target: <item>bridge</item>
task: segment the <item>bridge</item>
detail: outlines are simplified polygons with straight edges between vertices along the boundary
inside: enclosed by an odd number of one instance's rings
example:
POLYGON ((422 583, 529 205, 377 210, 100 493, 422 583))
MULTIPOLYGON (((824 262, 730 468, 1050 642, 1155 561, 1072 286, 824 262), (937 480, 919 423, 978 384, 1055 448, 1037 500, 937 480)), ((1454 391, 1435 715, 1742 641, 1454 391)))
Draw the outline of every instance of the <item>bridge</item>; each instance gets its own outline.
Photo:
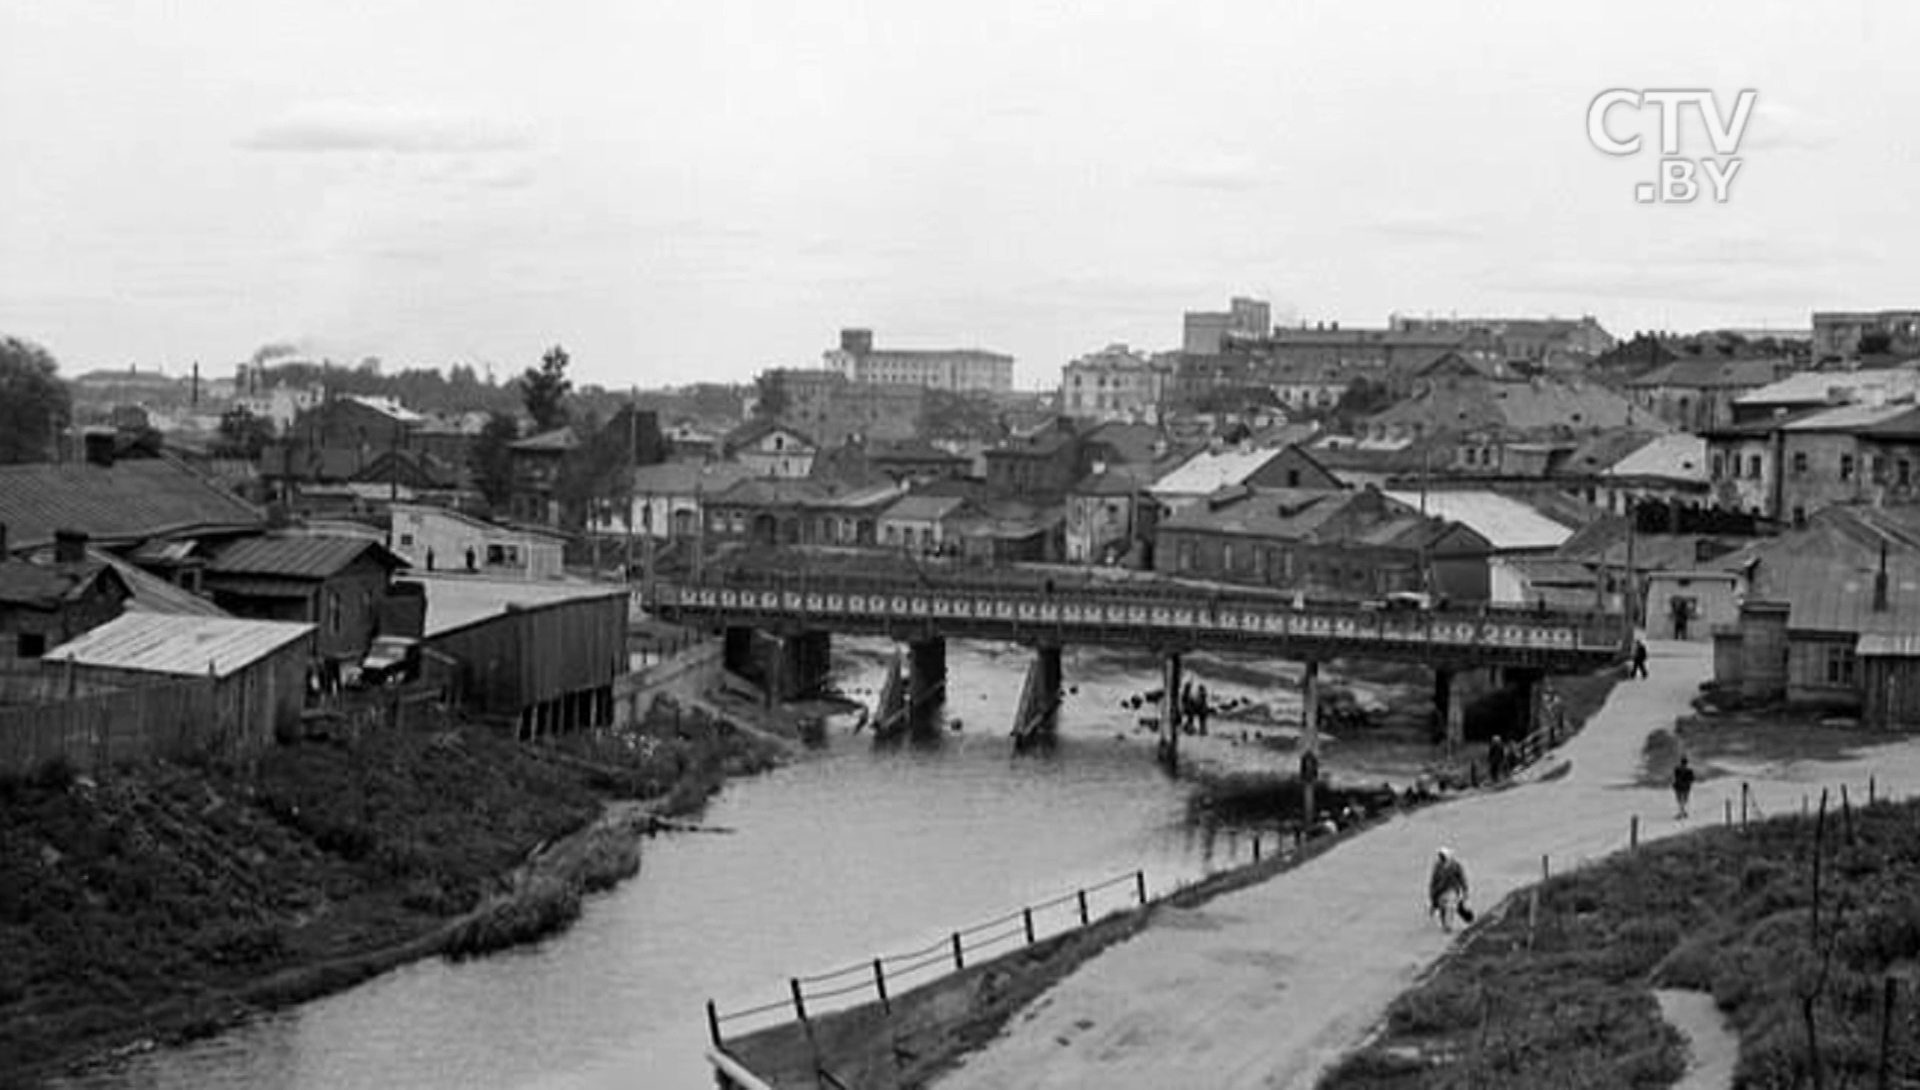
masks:
MULTIPOLYGON (((997 582, 982 572, 963 578, 914 573, 777 573, 737 570, 697 579, 656 583, 643 594, 649 609, 668 621, 741 633, 755 629, 781 637, 785 650, 775 668, 788 681, 825 668, 828 633, 881 635, 908 645, 913 676, 908 692, 931 694, 944 684, 944 640, 958 638, 1019 642, 1038 651, 1014 732, 1018 740, 1043 737, 1058 702, 1061 648, 1072 643, 1149 648, 1163 657, 1167 694, 1180 692, 1180 655, 1199 649, 1267 655, 1304 662, 1303 702, 1308 754, 1315 750, 1318 664, 1338 657, 1368 658, 1424 664, 1435 670, 1435 699, 1452 742, 1460 739, 1460 710, 1451 682, 1457 671, 1495 668, 1530 691, 1544 674, 1594 671, 1620 660, 1630 632, 1619 614, 1488 607, 1394 610, 1358 602, 1309 601, 1259 588, 1199 585, 1164 579, 1037 581, 1031 573, 997 582)), ((1172 760, 1180 727, 1178 700, 1162 700, 1162 754, 1172 760)))

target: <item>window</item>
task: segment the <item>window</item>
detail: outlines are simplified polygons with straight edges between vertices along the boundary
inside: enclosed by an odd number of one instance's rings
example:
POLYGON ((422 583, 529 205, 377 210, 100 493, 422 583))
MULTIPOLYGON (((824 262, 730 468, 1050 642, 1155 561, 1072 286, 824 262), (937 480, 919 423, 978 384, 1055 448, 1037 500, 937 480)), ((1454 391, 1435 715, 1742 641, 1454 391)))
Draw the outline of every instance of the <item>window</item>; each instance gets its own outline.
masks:
POLYGON ((1193 569, 1194 563, 1194 549, 1192 541, 1182 541, 1178 543, 1177 558, 1177 569, 1181 571, 1189 571, 1193 569))
POLYGON ((1897 485, 1905 486, 1910 483, 1911 465, 1907 459, 1898 459, 1895 465, 1896 481, 1897 485))
POLYGON ((1287 488, 1299 488, 1301 482, 1300 473, 1297 469, 1289 469, 1286 473, 1287 488))
POLYGON ((328 629, 331 633, 338 634, 343 629, 343 605, 339 592, 328 591, 327 596, 327 621, 328 629))
POLYGON ((1222 556, 1222 570, 1226 572, 1232 572, 1234 569, 1235 553, 1233 544, 1229 542, 1223 545, 1222 556))
POLYGON ((1794 506, 1792 513, 1792 523, 1796 528, 1804 526, 1806 519, 1805 508, 1801 506, 1794 506))
POLYGON ((1840 469, 1839 476, 1841 481, 1850 481, 1853 477, 1855 466, 1855 457, 1851 454, 1842 454, 1840 460, 1840 469))
POLYGON ((1794 452, 1791 463, 1793 476, 1802 476, 1806 474, 1808 469, 1808 459, 1805 452, 1794 452))
POLYGON ((1876 454, 1871 457, 1870 464, 1871 479, 1875 484, 1884 483, 1886 476, 1886 460, 1884 456, 1876 454))
POLYGON ((1827 684, 1833 686, 1850 686, 1854 684, 1855 670, 1855 656, 1853 648, 1849 646, 1830 646, 1825 649, 1825 675, 1827 684))
POLYGON ((43 656, 46 650, 46 639, 44 633, 32 632, 19 632, 16 638, 16 649, 17 657, 24 659, 37 659, 43 656))
POLYGON ((1759 479, 1762 474, 1762 460, 1760 454, 1750 454, 1748 457, 1748 477, 1751 479, 1759 479))
POLYGON ((1716 453, 1711 456, 1710 473, 1710 479, 1715 480, 1719 480, 1723 475, 1723 455, 1716 453))

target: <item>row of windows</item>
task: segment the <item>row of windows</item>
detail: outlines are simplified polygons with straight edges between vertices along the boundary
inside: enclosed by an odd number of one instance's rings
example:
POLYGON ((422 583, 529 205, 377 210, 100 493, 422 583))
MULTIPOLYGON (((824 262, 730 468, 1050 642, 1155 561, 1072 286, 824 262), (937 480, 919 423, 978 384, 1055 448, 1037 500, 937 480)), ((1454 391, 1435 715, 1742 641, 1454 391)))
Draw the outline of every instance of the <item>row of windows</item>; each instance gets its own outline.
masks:
MULTIPOLYGON (((1713 480, 1732 479, 1743 476, 1749 479, 1759 479, 1763 471, 1763 458, 1758 454, 1746 455, 1745 473, 1741 474, 1742 463, 1739 455, 1724 456, 1716 452, 1711 458, 1710 475, 1713 480)), ((1891 459, 1875 454, 1866 459, 1869 478, 1873 483, 1887 483, 1890 474, 1893 483, 1903 486, 1910 484, 1913 478, 1913 467, 1909 458, 1891 459)), ((1853 481, 1859 467, 1858 459, 1853 454, 1842 454, 1839 459, 1838 480, 1853 481)), ((1795 452, 1790 459, 1790 474, 1796 477, 1808 476, 1812 470, 1808 452, 1795 452)))

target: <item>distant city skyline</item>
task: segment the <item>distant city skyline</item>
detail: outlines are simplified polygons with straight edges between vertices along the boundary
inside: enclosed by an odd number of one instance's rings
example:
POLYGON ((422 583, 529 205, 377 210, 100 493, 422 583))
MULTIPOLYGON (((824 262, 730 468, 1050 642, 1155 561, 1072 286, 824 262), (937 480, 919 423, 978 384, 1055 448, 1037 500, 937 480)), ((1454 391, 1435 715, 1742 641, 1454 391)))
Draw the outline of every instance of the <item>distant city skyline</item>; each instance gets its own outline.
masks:
MULTIPOLYGON (((747 380, 767 366, 817 367, 844 327, 868 328, 885 348, 978 348, 1013 355, 1017 387, 1050 386, 1068 360, 1119 341, 1147 351, 1179 347, 1183 312, 1220 309, 1236 294, 1270 301, 1275 322, 1383 326, 1391 313, 1595 317, 1609 329, 1807 328, 1812 311, 1920 307, 1910 270, 1916 150, 1896 137, 1920 117, 1920 86, 1905 76, 1905 44, 1920 36, 1920 7, 1882 0, 1813 7, 1780 0, 1610 4, 1582 13, 1528 2, 1288 5, 1144 0, 1087 8, 1027 4, 827 3, 794 7, 742 0, 679 7, 585 0, 564 9, 426 0, 375 5, 0 3, 0 136, 19 168, 0 173, 0 331, 46 345, 69 375, 127 365, 223 375, 266 343, 347 362, 379 355, 389 368, 467 364, 509 379, 557 342, 573 355, 576 381, 614 388, 747 380), (1658 112, 1614 106, 1608 131, 1649 145, 1630 158, 1606 155, 1589 140, 1589 105, 1616 88, 1758 91, 1727 203, 1637 204, 1633 187, 1656 176, 1658 112)), ((1712 153, 1700 135, 1682 153, 1712 153)))

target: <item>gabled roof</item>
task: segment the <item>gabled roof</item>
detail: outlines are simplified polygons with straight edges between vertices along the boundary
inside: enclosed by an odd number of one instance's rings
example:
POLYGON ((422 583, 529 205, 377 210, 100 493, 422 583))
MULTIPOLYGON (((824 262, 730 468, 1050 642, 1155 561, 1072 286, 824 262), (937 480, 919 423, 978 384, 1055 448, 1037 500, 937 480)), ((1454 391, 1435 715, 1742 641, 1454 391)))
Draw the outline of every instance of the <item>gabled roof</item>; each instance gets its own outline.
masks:
POLYGON ((1893 404, 1853 404, 1841 405, 1780 425, 1781 430, 1792 432, 1853 432, 1865 428, 1900 422, 1906 425, 1902 418, 1913 415, 1916 411, 1915 405, 1910 401, 1893 404))
POLYGON ((1635 430, 1621 429, 1601 433, 1588 438, 1560 461, 1556 468, 1556 474, 1583 476, 1604 473, 1624 459, 1648 445, 1656 438, 1656 433, 1635 430))
POLYGON ((1238 485, 1280 456, 1283 451, 1275 449, 1229 449, 1218 451, 1201 451, 1163 476, 1148 489, 1156 497, 1209 495, 1226 487, 1238 485))
POLYGON ((22 606, 51 611, 66 602, 82 600, 90 589, 103 580, 119 587, 123 594, 128 590, 124 580, 108 565, 92 559, 80 563, 42 564, 0 557, 0 605, 22 606))
POLYGON ((739 481, 709 501, 717 505, 750 506, 787 506, 811 503, 831 495, 831 491, 820 483, 807 479, 751 477, 739 481))
POLYGON ((1920 368, 1903 366, 1895 368, 1839 372, 1825 371, 1804 371, 1737 397, 1735 403, 1744 406, 1838 404, 1877 397, 1883 400, 1905 394, 1920 392, 1920 368))
POLYGON ((1551 380, 1506 381, 1482 378, 1446 376, 1437 379, 1410 398, 1367 418, 1368 425, 1420 425, 1431 432, 1463 432, 1497 430, 1524 432, 1557 430, 1593 431, 1639 425, 1649 430, 1668 430, 1617 393, 1592 383, 1551 380))
POLYGON ((1920 556, 1911 549, 1890 548, 1887 562, 1889 609, 1879 612, 1872 608, 1875 579, 1879 569, 1877 549, 1865 549, 1832 524, 1816 519, 1806 528, 1752 545, 1715 563, 1716 567, 1745 568, 1751 572, 1748 601, 1779 601, 1789 603, 1789 629, 1843 633, 1899 633, 1920 630, 1920 556))
MULTIPOLYGON (((1492 491, 1438 490, 1425 494, 1424 509, 1429 516, 1465 525, 1480 535, 1494 549, 1556 549, 1574 536, 1573 529, 1551 519, 1514 497, 1492 491)), ((1421 495, 1416 492, 1389 491, 1384 495, 1416 511, 1423 507, 1421 495)))
POLYGON ((129 612, 96 628, 46 654, 45 660, 123 670, 192 677, 226 677, 313 633, 313 624, 129 612))
POLYGON ((886 509, 880 516, 882 521, 914 521, 937 522, 963 511, 969 507, 970 501, 963 497, 915 494, 903 497, 886 509))
POLYGON ((358 537, 278 534, 233 542, 219 551, 208 566, 208 573, 219 575, 254 575, 305 580, 325 580, 345 570, 367 554, 390 570, 406 567, 406 563, 377 542, 358 537))
POLYGON ((564 543, 567 539, 565 535, 544 527, 532 525, 507 525, 483 520, 453 509, 431 505, 394 504, 391 509, 395 516, 406 515, 428 518, 439 518, 454 522, 482 534, 520 539, 531 538, 542 538, 555 543, 564 543))
POLYGON ((574 450, 581 444, 578 435, 569 424, 510 443, 510 449, 518 452, 559 454, 574 450))
POLYGON ((398 422, 410 424, 419 424, 426 422, 426 417, 403 406, 397 400, 387 397, 359 395, 348 395, 340 400, 352 401, 382 414, 398 422))
MULTIPOLYGON (((1315 540, 1322 527, 1338 517, 1368 493, 1337 490, 1234 488, 1170 515, 1159 523, 1161 530, 1202 530, 1236 535, 1266 537, 1281 540, 1315 540)), ((1406 512, 1396 502, 1388 505, 1401 515, 1406 512)))
POLYGON ((1702 482, 1707 480, 1707 442, 1703 437, 1685 433, 1672 433, 1657 438, 1634 451, 1604 471, 1603 475, 1613 477, 1649 477, 1702 482))
POLYGON ((51 541, 57 529, 84 531, 93 540, 114 543, 134 542, 157 536, 265 527, 265 512, 170 458, 121 460, 108 467, 82 463, 0 465, 0 524, 7 525, 13 547, 24 548, 51 541))
POLYGON ((632 491, 635 496, 671 496, 718 495, 740 481, 755 476, 750 468, 733 463, 711 463, 691 461, 671 461, 636 468, 632 472, 632 491))
POLYGON ((798 441, 805 446, 817 448, 818 444, 807 434, 791 426, 772 419, 758 418, 747 422, 726 435, 723 442, 728 450, 737 450, 776 432, 782 433, 798 441))

